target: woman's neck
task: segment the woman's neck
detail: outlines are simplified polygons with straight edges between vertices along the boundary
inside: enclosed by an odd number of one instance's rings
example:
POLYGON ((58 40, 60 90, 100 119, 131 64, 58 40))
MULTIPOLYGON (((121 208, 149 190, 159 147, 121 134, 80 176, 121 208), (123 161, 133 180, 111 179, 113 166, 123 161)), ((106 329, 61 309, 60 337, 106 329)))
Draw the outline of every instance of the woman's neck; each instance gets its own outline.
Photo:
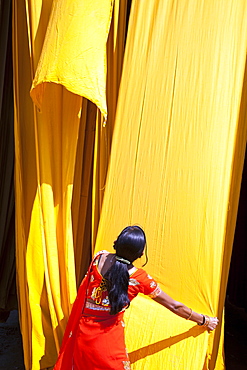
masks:
MULTIPOLYGON (((115 258, 116 254, 110 253, 104 253, 103 255, 102 253, 98 266, 99 271, 104 277, 104 275, 107 271, 112 265, 115 261, 115 258)), ((128 265, 127 264, 128 271, 130 275, 134 273, 137 270, 135 266, 134 267, 132 263, 128 265)))

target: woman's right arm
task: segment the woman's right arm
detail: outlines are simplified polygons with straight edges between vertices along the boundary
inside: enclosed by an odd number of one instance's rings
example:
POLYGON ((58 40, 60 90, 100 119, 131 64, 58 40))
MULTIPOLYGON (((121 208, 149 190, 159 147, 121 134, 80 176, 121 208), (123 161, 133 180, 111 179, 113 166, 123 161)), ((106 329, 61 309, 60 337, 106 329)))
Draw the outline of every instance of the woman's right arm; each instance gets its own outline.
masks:
POLYGON ((219 321, 217 317, 209 317, 206 315, 200 314, 196 312, 192 311, 192 309, 184 305, 183 303, 176 301, 164 292, 161 289, 161 292, 154 298, 152 299, 154 300, 168 309, 172 312, 179 316, 188 320, 195 321, 198 325, 207 327, 210 330, 214 330, 217 326, 219 322, 219 321))

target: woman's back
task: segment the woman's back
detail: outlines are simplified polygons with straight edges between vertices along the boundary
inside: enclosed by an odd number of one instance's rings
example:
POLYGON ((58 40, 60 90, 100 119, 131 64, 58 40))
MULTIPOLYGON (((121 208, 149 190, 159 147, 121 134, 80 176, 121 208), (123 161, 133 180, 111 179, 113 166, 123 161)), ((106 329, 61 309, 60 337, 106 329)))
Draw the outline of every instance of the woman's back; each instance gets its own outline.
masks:
MULTIPOLYGON (((104 253, 100 254, 98 264, 98 269, 101 275, 104 276, 109 269, 115 262, 115 260, 116 254, 106 252, 102 252, 104 253)), ((134 271, 136 271, 137 270, 132 264, 128 266, 128 271, 130 276, 134 271)))

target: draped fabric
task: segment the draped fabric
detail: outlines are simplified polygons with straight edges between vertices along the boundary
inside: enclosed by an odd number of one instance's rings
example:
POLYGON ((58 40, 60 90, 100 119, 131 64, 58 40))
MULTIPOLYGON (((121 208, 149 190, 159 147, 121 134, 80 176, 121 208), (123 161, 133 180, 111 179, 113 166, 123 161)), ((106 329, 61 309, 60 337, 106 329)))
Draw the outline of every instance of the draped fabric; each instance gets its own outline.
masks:
POLYGON ((13 81, 12 62, 11 35, 11 0, 0 3, 0 48, 1 52, 0 59, 0 171, 1 175, 0 180, 0 273, 0 320, 6 320, 9 310, 13 309, 17 307, 15 276, 15 240, 14 185, 14 147, 13 130, 14 126, 13 121, 13 90, 12 85, 13 81))
POLYGON ((136 298, 128 311, 126 338, 133 369, 159 369, 165 365, 165 369, 223 369, 223 331, 224 325, 223 308, 237 209, 246 141, 246 87, 245 72, 247 37, 246 30, 247 6, 245 1, 235 2, 230 0, 222 2, 208 1, 169 1, 141 2, 137 0, 132 3, 129 28, 113 138, 111 156, 97 240, 96 251, 111 246, 117 235, 126 224, 140 224, 147 232, 149 262, 146 268, 169 295, 199 312, 220 317, 220 325, 216 332, 201 331, 195 324, 181 319, 144 297, 136 298))
POLYGON ((47 30, 43 48, 33 83, 31 94, 34 101, 41 109, 43 93, 46 87, 45 83, 50 82, 61 84, 73 93, 83 96, 96 104, 106 117, 107 111, 105 93, 106 63, 106 43, 109 30, 113 1, 111 0, 106 1, 96 0, 92 1, 82 0, 61 0, 53 3, 49 24, 47 30))
POLYGON ((135 299, 126 313, 126 339, 133 369, 174 369, 224 369, 222 352, 224 323, 223 308, 238 202, 246 138, 246 82, 245 78, 247 5, 244 0, 209 1, 177 0, 132 1, 130 20, 128 25, 129 1, 115 1, 105 0, 86 1, 58 0, 13 0, 13 40, 15 140, 16 262, 21 325, 26 370, 45 369, 54 365, 78 285, 88 266, 96 242, 96 249, 110 249, 113 241, 124 226, 135 223, 141 224, 147 232, 149 262, 146 268, 167 293, 199 312, 219 316, 221 323, 217 333, 210 333, 174 315, 149 299, 141 296, 135 299))
POLYGON ((107 124, 104 126, 104 116, 97 110, 96 112, 92 104, 88 102, 91 112, 91 118, 88 125, 92 131, 90 137, 79 138, 74 184, 72 209, 75 252, 76 273, 77 285, 79 285, 86 271, 93 253, 104 193, 108 166, 110 155, 112 136, 113 135, 118 92, 121 76, 128 20, 128 0, 114 1, 112 20, 107 43, 107 65, 106 86, 106 96, 108 104, 107 119, 107 124), (78 204, 78 196, 80 196, 80 204, 78 204))
MULTIPOLYGON (((55 362, 71 307, 76 295, 76 282, 75 259, 76 255, 80 277, 81 261, 86 265, 90 255, 90 211, 85 210, 86 204, 90 204, 91 166, 87 159, 92 160, 96 115, 96 107, 81 96, 60 79, 59 73, 55 74, 54 82, 49 74, 49 81, 40 79, 39 73, 43 59, 50 58, 49 67, 54 57, 50 42, 49 32, 55 32, 59 23, 58 40, 57 46, 62 47, 72 42, 71 37, 77 28, 72 17, 71 34, 67 32, 69 24, 61 21, 61 17, 71 11, 71 7, 61 15, 61 9, 65 6, 72 6, 74 2, 58 1, 41 1, 13 1, 13 29, 14 33, 13 52, 15 79, 14 89, 15 107, 15 139, 16 215, 18 294, 20 305, 20 316, 26 369, 42 369, 52 367, 55 362), (32 97, 40 106, 40 112, 35 108, 29 95, 32 81, 38 79, 37 86, 32 91, 32 97), (80 239, 75 233, 89 225, 88 233, 80 239), (76 246, 78 241, 80 250, 86 239, 89 248, 84 247, 81 252, 76 246), (74 184, 79 186, 79 191, 72 192, 74 184)), ((91 60, 99 58, 101 65, 99 73, 92 67, 95 78, 94 103, 100 96, 99 107, 104 112, 105 97, 101 93, 106 80, 104 63, 106 51, 107 28, 110 22, 112 7, 111 1, 100 1, 100 8, 104 10, 98 21, 105 31, 103 40, 101 33, 102 28, 94 29, 94 43, 96 47, 91 60), (100 91, 98 98, 96 90, 100 91)), ((88 13, 87 25, 92 23, 92 2, 82 2, 85 9, 84 21, 88 13)), ((75 51, 82 55, 87 51, 88 44, 73 45, 75 51)), ((78 35, 73 35, 79 38, 83 25, 77 17, 78 35)), ((70 64, 72 55, 68 50, 63 56, 68 58, 64 65, 70 64)), ((77 77, 81 70, 80 59, 77 66, 77 77)), ((68 74, 66 82, 76 82, 68 74)), ((72 69, 76 74, 76 65, 72 69)), ((58 58, 61 52, 57 51, 58 58)))
POLYGON ((104 194, 106 180, 109 161, 110 157, 112 137, 114 128, 116 109, 120 82, 121 78, 126 38, 128 27, 130 0, 114 1, 114 9, 107 44, 107 68, 106 93, 108 113, 106 126, 102 125, 102 117, 98 116, 96 127, 96 132, 94 152, 94 165, 93 172, 92 195, 92 244, 94 247, 96 238, 104 194))

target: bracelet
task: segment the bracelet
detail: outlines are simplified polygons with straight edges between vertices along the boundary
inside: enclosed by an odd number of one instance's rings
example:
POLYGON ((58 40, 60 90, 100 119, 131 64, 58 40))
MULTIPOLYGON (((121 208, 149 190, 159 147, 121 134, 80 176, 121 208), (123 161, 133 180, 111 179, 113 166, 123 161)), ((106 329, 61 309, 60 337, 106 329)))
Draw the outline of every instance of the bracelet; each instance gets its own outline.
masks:
POLYGON ((192 316, 192 309, 190 307, 190 312, 189 317, 185 320, 189 320, 192 316))
POLYGON ((206 327, 209 325, 210 321, 210 317, 206 315, 205 316, 205 322, 203 326, 206 327))
POLYGON ((203 319, 202 323, 198 323, 199 326, 204 326, 206 321, 206 319, 205 315, 202 314, 203 318, 203 319))
POLYGON ((210 317, 206 315, 203 315, 202 313, 203 318, 203 322, 202 323, 198 323, 198 325, 204 327, 208 327, 208 326, 210 322, 210 317))

